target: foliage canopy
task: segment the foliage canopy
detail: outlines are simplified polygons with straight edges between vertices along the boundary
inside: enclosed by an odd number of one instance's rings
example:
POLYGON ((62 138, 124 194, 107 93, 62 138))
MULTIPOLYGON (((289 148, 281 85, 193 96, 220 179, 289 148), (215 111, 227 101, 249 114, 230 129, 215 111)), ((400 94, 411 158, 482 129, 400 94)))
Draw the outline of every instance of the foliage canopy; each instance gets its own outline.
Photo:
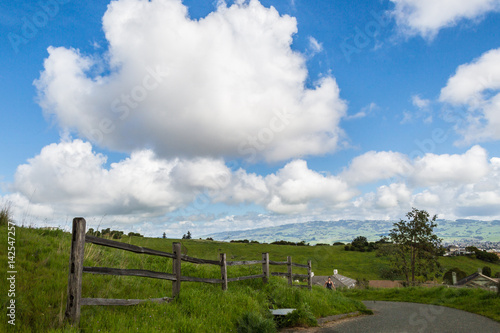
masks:
POLYGON ((413 208, 412 211, 406 214, 407 220, 401 220, 394 224, 389 236, 394 244, 394 250, 391 257, 391 262, 395 268, 405 277, 407 284, 415 284, 417 276, 426 279, 431 278, 431 273, 435 271, 439 266, 437 259, 437 253, 440 247, 441 239, 436 236, 433 230, 437 225, 435 222, 438 216, 434 215, 431 219, 428 211, 413 208))

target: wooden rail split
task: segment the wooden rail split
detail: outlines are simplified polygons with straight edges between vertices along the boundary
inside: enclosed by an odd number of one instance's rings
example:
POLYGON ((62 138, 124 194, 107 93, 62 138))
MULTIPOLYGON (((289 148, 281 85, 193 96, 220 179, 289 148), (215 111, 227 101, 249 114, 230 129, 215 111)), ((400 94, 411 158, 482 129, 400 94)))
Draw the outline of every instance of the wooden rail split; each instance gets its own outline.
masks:
POLYGON ((288 279, 288 283, 291 287, 293 284, 292 267, 292 260, 291 256, 287 256, 287 263, 288 279))
POLYGON ((82 298, 82 274, 86 273, 125 276, 136 276, 168 280, 172 281, 172 297, 178 296, 181 289, 181 282, 199 282, 217 284, 221 284, 223 290, 227 290, 228 283, 250 279, 262 279, 264 283, 268 282, 271 275, 287 277, 289 286, 293 286, 293 278, 308 278, 308 286, 296 285, 294 286, 312 288, 312 282, 311 261, 309 260, 307 265, 292 263, 292 259, 289 255, 286 262, 269 261, 269 253, 262 253, 262 260, 227 261, 225 252, 220 254, 219 260, 212 260, 189 257, 181 253, 181 243, 177 242, 172 243, 173 253, 164 252, 93 236, 85 235, 86 227, 86 222, 84 218, 78 217, 73 219, 73 224, 71 250, 69 262, 68 293, 65 314, 72 324, 79 324, 82 305, 134 305, 149 301, 158 303, 169 302, 174 299, 168 297, 148 299, 114 299, 92 298, 82 298), (104 267, 83 267, 85 243, 91 243, 141 254, 172 258, 172 274, 140 269, 123 269, 104 267), (182 261, 198 264, 208 264, 220 266, 221 272, 221 279, 181 276, 181 265, 182 261), (229 278, 227 271, 227 266, 249 265, 262 264, 262 274, 229 278), (269 265, 287 265, 287 273, 277 272, 270 272, 269 265), (293 274, 292 266, 308 269, 306 274, 293 274))
POLYGON ((70 318, 72 323, 78 323, 80 318, 81 295, 84 252, 85 238, 86 222, 84 218, 74 218, 72 228, 73 228, 71 250, 70 254, 69 267, 68 289, 67 294, 67 305, 65 313, 66 317, 70 318))
POLYGON ((181 243, 177 242, 173 243, 173 252, 175 256, 173 260, 173 272, 175 276, 175 279, 172 284, 172 297, 175 297, 179 295, 181 286, 181 243))
POLYGON ((221 275, 223 281, 222 284, 222 290, 227 290, 228 285, 227 266, 226 259, 226 255, 225 253, 221 253, 220 255, 221 275))
POLYGON ((312 282, 313 278, 312 271, 312 264, 311 260, 308 260, 307 274, 308 276, 308 287, 311 291, 312 287, 312 282))
POLYGON ((270 275, 269 264, 269 253, 262 253, 262 261, 263 259, 262 268, 264 277, 263 278, 263 283, 267 283, 269 280, 270 275))

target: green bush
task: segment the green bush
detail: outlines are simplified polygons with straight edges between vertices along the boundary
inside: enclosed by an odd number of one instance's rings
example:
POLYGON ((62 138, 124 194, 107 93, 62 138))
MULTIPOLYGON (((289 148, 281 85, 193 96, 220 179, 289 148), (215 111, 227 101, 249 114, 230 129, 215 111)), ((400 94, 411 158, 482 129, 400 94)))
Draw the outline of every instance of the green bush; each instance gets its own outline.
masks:
POLYGON ((265 318, 258 313, 252 312, 247 312, 238 320, 237 325, 237 333, 267 333, 276 332, 276 326, 274 322, 271 318, 265 318))
POLYGON ((484 266, 482 269, 482 274, 488 277, 491 277, 492 276, 492 272, 490 267, 488 266, 484 266))
POLYGON ((293 327, 302 326, 307 327, 318 326, 317 321, 311 310, 309 305, 307 303, 303 303, 296 309, 290 313, 286 315, 280 326, 283 327, 293 327))
POLYGON ((500 261, 500 259, 495 253, 491 253, 486 251, 480 250, 475 247, 467 247, 468 251, 474 252, 477 259, 482 260, 488 262, 496 263, 500 261))
POLYGON ((443 278, 443 282, 446 284, 452 285, 453 284, 452 273, 455 272, 457 276, 457 282, 467 276, 467 273, 466 273, 458 268, 457 269, 456 267, 449 270, 444 274, 443 278))
POLYGON ((390 267, 383 267, 379 270, 379 274, 382 279, 390 280, 393 281, 399 278, 400 278, 400 274, 397 270, 397 269, 390 267))

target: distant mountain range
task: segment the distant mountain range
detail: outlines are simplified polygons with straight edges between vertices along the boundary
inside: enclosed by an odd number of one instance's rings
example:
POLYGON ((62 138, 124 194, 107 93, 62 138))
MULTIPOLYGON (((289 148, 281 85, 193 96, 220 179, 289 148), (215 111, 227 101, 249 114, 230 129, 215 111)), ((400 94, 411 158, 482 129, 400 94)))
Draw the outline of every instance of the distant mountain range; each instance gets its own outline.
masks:
MULTIPOLYGON (((337 241, 342 242, 351 242, 356 236, 364 236, 370 241, 375 241, 388 234, 392 228, 395 221, 379 220, 342 220, 338 221, 314 221, 310 222, 289 224, 273 227, 215 233, 204 236, 204 238, 210 238, 220 241, 241 240, 245 239, 268 243, 280 240, 295 242, 304 241, 311 244, 322 243, 330 244, 337 241)), ((486 242, 500 242, 500 220, 490 221, 468 220, 462 219, 457 221, 443 220, 436 220, 438 225, 434 231, 444 242, 463 241, 468 240, 486 242)))

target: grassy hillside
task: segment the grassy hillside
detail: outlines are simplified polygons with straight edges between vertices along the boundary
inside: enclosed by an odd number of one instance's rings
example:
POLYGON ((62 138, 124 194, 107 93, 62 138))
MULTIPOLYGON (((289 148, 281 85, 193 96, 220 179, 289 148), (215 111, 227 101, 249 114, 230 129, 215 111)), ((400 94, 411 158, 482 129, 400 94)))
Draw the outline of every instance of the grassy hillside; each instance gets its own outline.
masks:
MULTIPOLYGON (((380 274, 381 270, 388 267, 389 263, 388 259, 384 257, 377 257, 376 252, 345 251, 343 245, 333 246, 300 246, 242 243, 233 243, 202 240, 181 240, 189 256, 199 256, 203 258, 217 260, 220 253, 226 253, 228 260, 256 260, 261 258, 261 253, 269 252, 271 261, 286 261, 287 255, 291 255, 294 262, 303 263, 312 260, 312 267, 315 275, 331 275, 336 268, 340 274, 350 277, 370 280, 381 279, 380 274)), ((493 273, 500 272, 500 265, 486 263, 480 260, 467 257, 440 257, 439 261, 445 271, 454 267, 458 267, 470 275, 486 265, 492 268, 493 273)), ((171 252, 173 242, 179 240, 152 238, 138 238, 134 237, 129 241, 133 244, 171 252)), ((274 266, 275 271, 281 270, 285 271, 285 267, 274 266)))
MULTIPOLYGON (((286 224, 279 226, 248 230, 232 231, 211 234, 203 237, 210 237, 216 240, 228 241, 238 239, 246 239, 269 243, 279 240, 284 240, 294 242, 304 241, 311 244, 322 243, 326 243, 331 244, 336 241, 351 242, 356 236, 365 236, 368 240, 373 241, 379 240, 383 236, 387 236, 392 228, 395 221, 381 220, 367 220, 363 221, 355 220, 342 220, 338 221, 315 221, 303 223, 286 224)), ((440 219, 436 221, 438 225, 434 232, 445 242, 449 242, 467 239, 468 240, 500 242, 500 221, 459 220, 455 221, 443 220, 440 219)))
MULTIPOLYGON (((115 307, 83 306, 80 328, 88 332, 141 331, 189 332, 223 332, 236 331, 239 326, 260 325, 259 332, 265 327, 274 329, 274 324, 269 314, 268 308, 299 308, 302 312, 301 318, 313 318, 365 309, 364 305, 358 301, 351 300, 338 293, 332 293, 320 287, 314 287, 312 291, 288 287, 285 279, 274 277, 265 286, 260 279, 229 283, 229 290, 224 293, 219 285, 210 285, 199 283, 183 283, 180 297, 170 304, 146 304, 128 307, 115 307)), ((16 326, 10 326, 4 318, 0 325, 0 331, 38 332, 55 331, 79 331, 67 325, 64 320, 70 244, 70 234, 57 230, 53 231, 17 227, 16 234, 16 326)), ((171 296, 171 282, 147 278, 106 276, 83 274, 83 297, 122 298, 153 298, 171 296)), ((142 255, 94 245, 86 244, 84 266, 106 266, 118 268, 134 268, 170 272, 172 264, 170 259, 142 255)), ((228 245, 194 241, 183 241, 183 248, 190 256, 215 259, 220 251, 229 250, 228 245)), ((183 275, 215 278, 220 277, 220 267, 182 263, 183 275)), ((171 252, 173 240, 133 238, 125 237, 122 241, 171 252)), ((258 274, 261 268, 257 266, 229 267, 229 277, 258 274)), ((246 248, 237 244, 232 251, 227 251, 229 259, 244 256, 246 248)), ((0 248, 0 266, 7 267, 6 245, 0 248)), ((0 298, 0 303, 6 308, 10 300, 7 296, 7 291, 4 286, 0 298)), ((6 227, 1 226, 2 242, 7 243, 6 227)), ((1 270, 0 279, 6 281, 6 270, 1 270)), ((251 257, 255 259, 253 251, 260 256, 261 250, 252 251, 251 257)), ((274 256, 272 260, 282 260, 274 256)))
MULTIPOLYGON (((320 287, 316 287, 311 291, 287 287, 285 279, 273 278, 270 284, 263 285, 261 280, 252 280, 230 283, 228 292, 222 292, 219 285, 208 285, 200 283, 183 283, 180 297, 172 304, 146 304, 130 307, 82 307, 81 328, 85 331, 120 331, 213 332, 235 331, 250 316, 257 316, 258 320, 269 323, 268 312, 269 307, 302 307, 303 312, 318 317, 364 309, 363 305, 338 293, 332 293, 320 287)), ((70 234, 57 230, 30 229, 18 227, 16 231, 16 330, 21 332, 72 331, 64 321, 70 242, 70 234)), ((380 279, 379 271, 388 265, 387 259, 376 256, 375 252, 360 252, 344 251, 343 246, 294 246, 230 243, 196 240, 182 240, 183 252, 190 256, 208 259, 218 259, 220 253, 227 253, 227 260, 260 259, 263 252, 269 252, 272 261, 285 261, 287 255, 291 255, 294 262, 305 263, 311 259, 315 275, 330 275, 333 269, 338 269, 340 273, 353 278, 380 279)), ((122 298, 153 298, 171 296, 171 281, 132 277, 119 277, 84 274, 83 285, 83 297, 122 298)), ((144 269, 172 273, 172 263, 169 259, 137 254, 99 246, 86 244, 84 265, 144 269)), ((124 237, 121 241, 168 252, 172 252, 172 243, 178 240, 135 237, 124 237)), ((213 266, 182 263, 183 275, 198 277, 219 278, 220 268, 213 266)), ((463 257, 440 259, 445 268, 458 267, 470 274, 484 266, 483 262, 463 257)), ((260 274, 261 266, 246 266, 228 267, 228 277, 260 274)), ((0 246, 0 267, 7 267, 6 246, 0 246)), ((8 302, 6 283, 2 289, 0 301, 6 309, 8 302)), ((7 244, 7 228, 3 225, 0 229, 3 244, 7 244)), ((272 271, 285 270, 286 266, 272 266, 272 271)), ((0 272, 0 279, 5 281, 7 277, 5 269, 0 272)), ((0 331, 5 331, 8 321, 2 320, 0 331)), ((491 265, 493 272, 500 271, 498 265, 491 265)), ((293 268, 296 273, 305 273, 305 269, 293 268)))

